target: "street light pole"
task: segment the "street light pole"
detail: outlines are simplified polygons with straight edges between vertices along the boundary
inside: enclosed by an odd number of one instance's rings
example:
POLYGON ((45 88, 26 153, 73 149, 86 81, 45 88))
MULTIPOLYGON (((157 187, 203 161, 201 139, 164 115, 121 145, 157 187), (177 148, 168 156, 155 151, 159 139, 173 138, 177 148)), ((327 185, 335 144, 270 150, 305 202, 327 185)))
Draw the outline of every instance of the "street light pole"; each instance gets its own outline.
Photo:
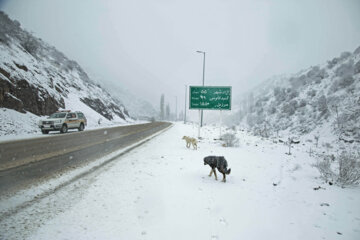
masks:
MULTIPOLYGON (((204 86, 205 74, 205 58, 206 52, 202 51, 197 51, 197 53, 199 53, 203 54, 203 75, 202 82, 202 86, 204 86)), ((204 126, 203 125, 203 110, 201 110, 201 114, 200 127, 204 126)))

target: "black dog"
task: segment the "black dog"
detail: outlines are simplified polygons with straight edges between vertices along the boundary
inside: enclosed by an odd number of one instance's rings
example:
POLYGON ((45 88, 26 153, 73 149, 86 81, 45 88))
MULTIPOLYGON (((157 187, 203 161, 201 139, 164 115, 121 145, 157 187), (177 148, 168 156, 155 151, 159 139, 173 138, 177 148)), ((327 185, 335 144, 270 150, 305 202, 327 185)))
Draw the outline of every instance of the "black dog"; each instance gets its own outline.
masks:
POLYGON ((217 168, 219 172, 223 174, 223 182, 226 182, 226 175, 229 175, 231 171, 231 168, 227 169, 228 165, 226 159, 222 156, 208 156, 204 158, 204 165, 208 165, 211 167, 211 171, 209 175, 211 178, 213 172, 215 176, 216 181, 217 179, 216 168, 217 168))

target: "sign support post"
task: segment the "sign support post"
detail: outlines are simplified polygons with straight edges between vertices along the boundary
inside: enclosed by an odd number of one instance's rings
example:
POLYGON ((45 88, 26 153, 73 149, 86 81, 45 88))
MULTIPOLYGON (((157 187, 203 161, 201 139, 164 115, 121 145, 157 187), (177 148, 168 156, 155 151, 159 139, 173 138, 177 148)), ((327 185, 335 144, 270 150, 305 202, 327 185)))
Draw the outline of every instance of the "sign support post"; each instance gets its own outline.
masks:
POLYGON ((186 108, 187 94, 187 85, 185 85, 185 100, 184 115, 184 124, 186 124, 186 108))
POLYGON ((199 109, 198 113, 199 111, 199 118, 198 131, 198 139, 200 139, 200 135, 201 121, 201 112, 199 109))
POLYGON ((221 132, 222 124, 222 110, 220 110, 220 133, 219 138, 221 141, 222 137, 222 130, 221 132))

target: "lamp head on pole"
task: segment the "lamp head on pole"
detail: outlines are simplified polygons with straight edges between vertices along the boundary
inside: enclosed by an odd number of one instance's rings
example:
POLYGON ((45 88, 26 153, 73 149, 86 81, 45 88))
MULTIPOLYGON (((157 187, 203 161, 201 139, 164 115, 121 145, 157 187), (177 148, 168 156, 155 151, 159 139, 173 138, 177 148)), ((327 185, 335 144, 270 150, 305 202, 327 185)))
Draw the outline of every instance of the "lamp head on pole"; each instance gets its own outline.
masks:
POLYGON ((199 51, 199 50, 195 52, 205 54, 205 52, 201 51, 199 51))

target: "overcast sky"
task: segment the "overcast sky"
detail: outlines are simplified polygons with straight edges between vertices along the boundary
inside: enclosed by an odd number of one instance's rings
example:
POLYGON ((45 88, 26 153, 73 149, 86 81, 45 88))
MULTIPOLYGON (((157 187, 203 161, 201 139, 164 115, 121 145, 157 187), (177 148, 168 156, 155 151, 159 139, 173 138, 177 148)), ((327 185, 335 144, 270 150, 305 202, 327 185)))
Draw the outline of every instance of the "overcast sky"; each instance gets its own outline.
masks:
POLYGON ((25 28, 66 54, 69 58, 77 61, 95 80, 123 86, 134 94, 142 96, 158 109, 161 93, 165 93, 166 101, 174 106, 175 96, 178 97, 179 106, 183 106, 185 85, 201 85, 203 56, 195 51, 201 50, 206 52, 206 62, 205 85, 233 86, 233 95, 239 96, 251 87, 274 75, 294 72, 326 61, 345 51, 352 51, 360 45, 360 0, 304 0, 300 1, 280 0, 116 0, 0 0, 0 8, 12 18, 18 20, 25 28))

